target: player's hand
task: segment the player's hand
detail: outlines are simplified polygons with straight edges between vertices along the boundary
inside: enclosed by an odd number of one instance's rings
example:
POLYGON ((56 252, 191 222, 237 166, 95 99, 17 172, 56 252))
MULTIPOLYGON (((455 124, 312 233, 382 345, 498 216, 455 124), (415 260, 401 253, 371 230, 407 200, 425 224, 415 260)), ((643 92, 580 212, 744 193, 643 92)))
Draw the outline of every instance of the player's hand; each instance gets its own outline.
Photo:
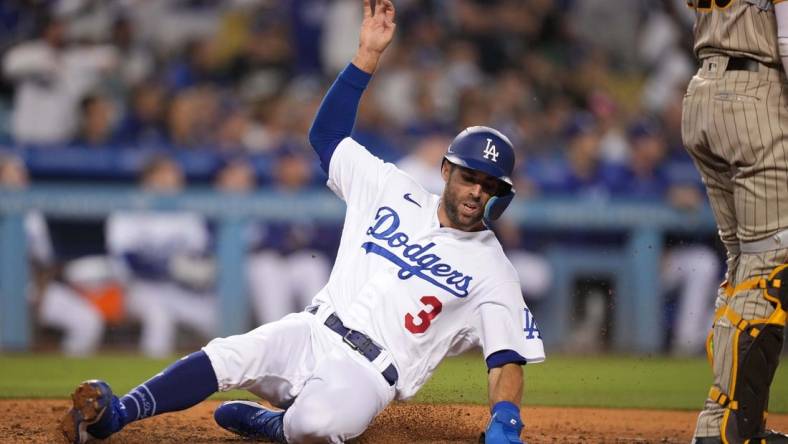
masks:
POLYGON ((395 21, 395 9, 391 0, 362 0, 364 7, 364 16, 360 32, 359 47, 360 51, 367 52, 379 56, 386 48, 392 40, 396 26, 395 21))

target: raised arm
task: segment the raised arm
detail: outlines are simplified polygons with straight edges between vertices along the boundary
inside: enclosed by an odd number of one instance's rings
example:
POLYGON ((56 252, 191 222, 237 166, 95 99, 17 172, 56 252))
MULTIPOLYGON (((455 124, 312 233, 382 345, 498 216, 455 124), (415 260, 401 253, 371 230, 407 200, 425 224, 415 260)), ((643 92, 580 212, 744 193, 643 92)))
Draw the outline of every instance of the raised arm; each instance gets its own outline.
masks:
POLYGON ((352 62, 342 71, 326 94, 317 112, 309 133, 310 142, 320 158, 322 167, 327 173, 332 154, 340 141, 351 134, 361 96, 377 66, 383 52, 392 40, 396 26, 394 22, 395 14, 393 3, 389 0, 363 0, 364 16, 360 31, 359 46, 352 62))
POLYGON ((50 51, 42 45, 31 43, 25 43, 11 49, 5 56, 3 60, 3 74, 13 81, 19 81, 29 77, 46 78, 53 76, 57 68, 57 64, 50 51))
POLYGON ((521 366, 516 363, 509 363, 499 367, 491 368, 488 375, 488 383, 489 401, 491 408, 491 418, 485 433, 485 444, 522 444, 520 436, 523 426, 519 408, 523 390, 523 374, 521 366))

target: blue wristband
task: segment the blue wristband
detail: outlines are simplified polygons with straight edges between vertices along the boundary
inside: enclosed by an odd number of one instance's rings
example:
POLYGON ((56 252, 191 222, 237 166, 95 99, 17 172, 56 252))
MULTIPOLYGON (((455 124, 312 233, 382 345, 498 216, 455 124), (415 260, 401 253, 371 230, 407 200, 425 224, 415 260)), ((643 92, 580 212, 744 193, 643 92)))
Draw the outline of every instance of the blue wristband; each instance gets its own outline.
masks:
POLYGON ((491 411, 492 417, 485 433, 485 444, 521 444, 520 434, 524 426, 520 417, 520 410, 518 406, 511 402, 507 401, 502 401, 497 403, 493 406, 491 411))

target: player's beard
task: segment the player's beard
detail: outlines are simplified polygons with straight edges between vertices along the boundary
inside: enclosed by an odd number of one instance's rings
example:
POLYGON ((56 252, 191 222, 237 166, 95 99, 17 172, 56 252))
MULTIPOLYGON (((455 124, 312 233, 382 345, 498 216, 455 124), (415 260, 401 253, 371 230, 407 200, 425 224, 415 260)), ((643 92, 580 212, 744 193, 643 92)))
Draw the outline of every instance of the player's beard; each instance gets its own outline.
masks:
POLYGON ((480 228, 480 223, 484 214, 484 210, 481 199, 468 196, 464 198, 459 196, 451 185, 451 177, 443 192, 442 203, 445 208, 445 212, 454 229, 455 228, 464 231, 472 231, 480 228), (477 208, 471 215, 463 213, 460 208, 465 202, 473 205, 477 208))

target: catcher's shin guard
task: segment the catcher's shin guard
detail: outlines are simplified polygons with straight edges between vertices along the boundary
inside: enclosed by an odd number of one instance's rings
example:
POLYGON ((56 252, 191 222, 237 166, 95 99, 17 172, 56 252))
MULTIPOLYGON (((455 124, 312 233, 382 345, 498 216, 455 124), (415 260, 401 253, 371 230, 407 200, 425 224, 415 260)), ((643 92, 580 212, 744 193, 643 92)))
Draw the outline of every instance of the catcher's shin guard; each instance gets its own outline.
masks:
POLYGON ((782 349, 788 299, 788 265, 782 265, 774 270, 767 278, 754 280, 745 289, 759 288, 763 290, 763 296, 774 308, 772 315, 764 319, 745 320, 727 306, 721 307, 717 314, 717 318, 725 316, 736 329, 732 344, 733 364, 729 393, 722 392, 718 387, 712 387, 708 396, 726 409, 721 424, 721 438, 723 443, 742 443, 771 442, 766 436, 765 424, 768 405, 769 389, 779 362, 779 355, 782 349))

